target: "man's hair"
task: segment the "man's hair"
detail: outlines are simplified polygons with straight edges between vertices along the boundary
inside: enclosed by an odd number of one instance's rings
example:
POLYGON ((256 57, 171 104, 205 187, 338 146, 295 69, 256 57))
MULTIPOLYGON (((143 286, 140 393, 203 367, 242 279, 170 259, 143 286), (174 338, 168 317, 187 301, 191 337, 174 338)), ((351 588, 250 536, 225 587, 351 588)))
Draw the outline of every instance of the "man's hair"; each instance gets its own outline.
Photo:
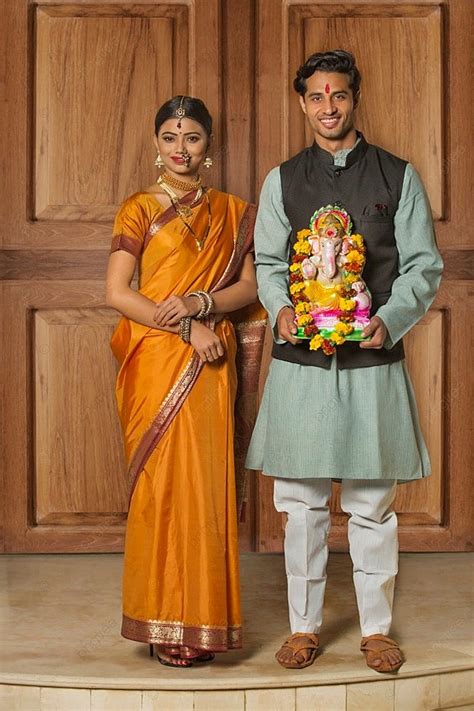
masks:
POLYGON ((303 98, 307 89, 306 80, 313 75, 316 71, 341 73, 349 75, 349 86, 353 92, 353 96, 356 100, 360 88, 361 76, 355 63, 355 59, 353 55, 345 50, 338 49, 330 51, 312 54, 301 67, 297 70, 296 77, 293 83, 294 88, 303 98))

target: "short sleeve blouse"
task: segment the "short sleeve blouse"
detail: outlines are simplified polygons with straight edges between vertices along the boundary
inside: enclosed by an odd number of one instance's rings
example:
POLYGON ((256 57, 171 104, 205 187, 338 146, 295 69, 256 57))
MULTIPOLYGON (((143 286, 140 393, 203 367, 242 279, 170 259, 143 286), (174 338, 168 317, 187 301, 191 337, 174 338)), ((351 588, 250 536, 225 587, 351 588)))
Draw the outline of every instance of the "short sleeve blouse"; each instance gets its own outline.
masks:
POLYGON ((115 219, 113 231, 113 236, 110 253, 123 249, 137 258, 142 254, 146 234, 148 230, 150 220, 143 206, 137 198, 138 194, 132 196, 125 200, 118 212, 115 219))

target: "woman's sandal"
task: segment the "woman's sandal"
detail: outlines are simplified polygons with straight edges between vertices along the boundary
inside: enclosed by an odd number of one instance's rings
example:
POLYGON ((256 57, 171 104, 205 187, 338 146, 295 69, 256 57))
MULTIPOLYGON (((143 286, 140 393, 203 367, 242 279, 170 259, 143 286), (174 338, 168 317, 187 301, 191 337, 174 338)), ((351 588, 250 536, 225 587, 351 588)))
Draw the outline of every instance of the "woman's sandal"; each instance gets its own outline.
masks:
POLYGON ((405 660, 399 646, 395 641, 384 635, 380 634, 376 634, 362 638, 360 649, 365 655, 367 666, 376 671, 382 673, 395 673, 401 667, 405 660))
POLYGON ((180 647, 173 647, 167 648, 160 645, 149 644, 149 652, 151 657, 155 657, 162 665, 177 668, 188 668, 193 666, 193 662, 180 656, 180 647), (167 650, 159 652, 160 647, 167 650))
POLYGON ((181 658, 196 661, 200 654, 199 650, 192 647, 182 645, 179 649, 179 653, 181 658))
POLYGON ((213 661, 215 657, 214 653, 197 649, 192 647, 186 646, 180 646, 180 655, 182 659, 188 659, 194 661, 192 662, 204 663, 213 661))
POLYGON ((318 635, 310 633, 295 633, 285 640, 282 646, 275 655, 276 658, 280 665, 288 669, 302 669, 311 665, 316 658, 319 646, 319 639, 318 635), (308 654, 303 654, 308 651, 308 654))

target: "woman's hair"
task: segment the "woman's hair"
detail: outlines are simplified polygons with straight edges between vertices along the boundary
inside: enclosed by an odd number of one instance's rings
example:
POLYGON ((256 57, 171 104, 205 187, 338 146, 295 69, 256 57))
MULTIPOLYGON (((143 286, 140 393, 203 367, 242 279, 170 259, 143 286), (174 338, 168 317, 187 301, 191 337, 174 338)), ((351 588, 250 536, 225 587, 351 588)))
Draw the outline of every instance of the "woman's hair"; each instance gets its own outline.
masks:
POLYGON ((181 107, 184 111, 184 118, 189 118, 199 123, 204 129, 208 137, 212 134, 212 118, 207 108, 202 100, 188 96, 178 95, 167 101, 159 108, 155 118, 155 134, 158 135, 161 125, 170 118, 177 118, 177 110, 181 107))
POLYGON ((355 63, 355 59, 353 55, 347 51, 339 49, 322 53, 315 53, 309 57, 306 61, 297 71, 296 77, 293 83, 294 88, 303 98, 306 91, 306 80, 317 71, 341 73, 349 75, 349 86, 352 90, 355 99, 359 92, 361 79, 361 75, 355 63))

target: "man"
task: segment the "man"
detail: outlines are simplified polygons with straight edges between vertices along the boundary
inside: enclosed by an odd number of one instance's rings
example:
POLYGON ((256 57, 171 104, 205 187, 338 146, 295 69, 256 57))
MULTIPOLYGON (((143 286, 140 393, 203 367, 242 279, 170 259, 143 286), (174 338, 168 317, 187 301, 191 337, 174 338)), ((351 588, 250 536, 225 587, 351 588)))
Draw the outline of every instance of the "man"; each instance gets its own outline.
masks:
POLYGON ((380 672, 395 672, 404 662, 398 643, 388 637, 392 619, 393 591, 398 562, 397 521, 392 508, 397 482, 414 480, 430 475, 429 459, 420 429, 411 385, 405 368, 402 337, 423 316, 435 296, 442 270, 442 261, 436 248, 430 209, 421 181, 411 165, 366 141, 354 128, 354 114, 359 98, 360 74, 350 53, 338 50, 312 55, 298 71, 294 84, 301 106, 314 135, 314 144, 269 173, 262 189, 255 236, 259 296, 269 314, 274 331, 273 357, 258 418, 247 459, 247 466, 275 477, 274 498, 277 511, 286 513, 285 552, 291 634, 276 655, 279 664, 294 669, 309 666, 317 656, 326 578, 327 538, 330 522, 328 506, 332 478, 342 479, 341 507, 349 515, 348 532, 362 636, 361 648, 368 666, 380 672), (345 210, 351 217, 354 229, 363 235, 367 251, 363 277, 372 295, 371 317, 362 342, 344 342, 331 354, 308 348, 308 342, 296 338, 295 313, 290 295, 289 264, 298 232, 308 227, 313 213, 327 206, 345 210))

